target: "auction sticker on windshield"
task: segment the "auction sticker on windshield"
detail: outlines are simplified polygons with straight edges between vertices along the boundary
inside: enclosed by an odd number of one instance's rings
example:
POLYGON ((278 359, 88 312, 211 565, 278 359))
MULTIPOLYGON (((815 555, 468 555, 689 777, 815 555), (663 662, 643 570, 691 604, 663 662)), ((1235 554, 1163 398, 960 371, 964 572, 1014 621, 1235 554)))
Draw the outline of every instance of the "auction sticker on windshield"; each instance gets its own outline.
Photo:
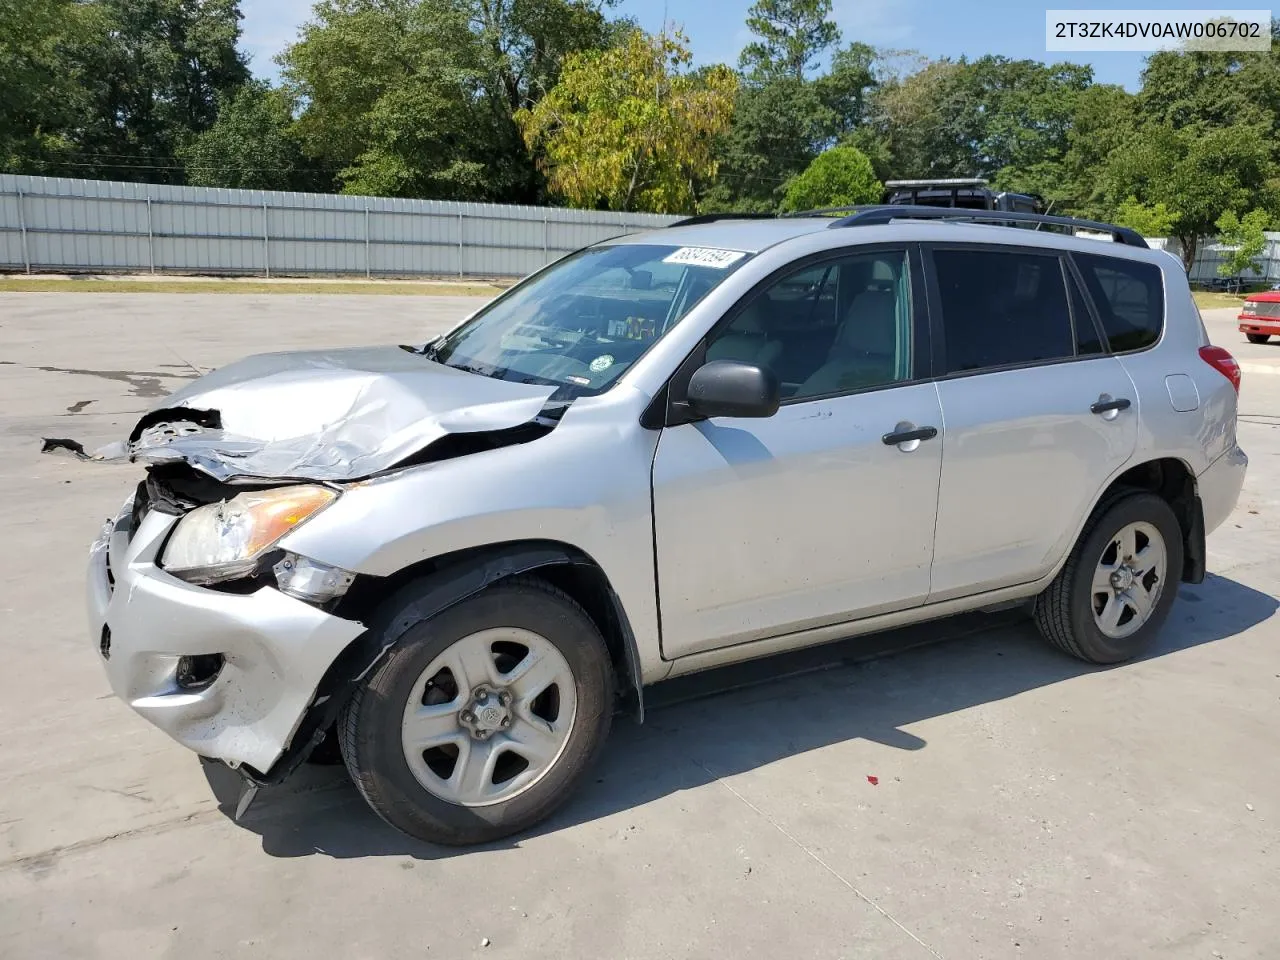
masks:
POLYGON ((680 249, 664 258, 663 263, 669 263, 708 267, 716 269, 725 269, 744 257, 745 253, 738 251, 710 248, 689 247, 680 249))

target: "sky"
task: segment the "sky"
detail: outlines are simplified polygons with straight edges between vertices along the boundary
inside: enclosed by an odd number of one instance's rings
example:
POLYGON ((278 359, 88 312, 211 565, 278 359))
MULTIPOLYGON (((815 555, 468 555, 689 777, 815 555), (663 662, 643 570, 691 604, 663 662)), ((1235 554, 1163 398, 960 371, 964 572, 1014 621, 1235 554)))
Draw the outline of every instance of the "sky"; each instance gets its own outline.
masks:
MULTIPOLYGON (((1066 59, 1093 65, 1096 82, 1121 84, 1136 91, 1145 55, 1136 53, 1047 54, 1045 50, 1045 10, 1051 6, 1021 0, 834 0, 834 17, 842 32, 842 42, 861 41, 880 47, 915 50, 930 57, 994 54, 1049 61, 1066 59)), ((662 28, 664 17, 683 28, 697 63, 736 63, 739 51, 752 39, 744 24, 749 0, 620 0, 615 11, 635 18, 643 28, 655 33, 662 28)), ((241 0, 244 42, 255 73, 273 79, 279 74, 272 58, 295 39, 299 25, 309 18, 312 0, 241 0)), ((1215 6, 1211 0, 1159 0, 1161 9, 1202 9, 1215 6)), ((1135 9, 1140 0, 1109 4, 1104 0, 1085 0, 1091 9, 1135 9)), ((1052 0, 1052 9, 1072 8, 1067 0, 1052 0)))

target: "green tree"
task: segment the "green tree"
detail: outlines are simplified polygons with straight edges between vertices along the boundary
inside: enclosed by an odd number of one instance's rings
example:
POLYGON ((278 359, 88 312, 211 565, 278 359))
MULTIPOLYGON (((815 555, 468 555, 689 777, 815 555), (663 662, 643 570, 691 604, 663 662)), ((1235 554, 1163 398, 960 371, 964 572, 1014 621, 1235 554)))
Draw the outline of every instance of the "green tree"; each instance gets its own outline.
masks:
POLYGON ((807 166, 829 139, 834 123, 834 114, 825 104, 813 82, 784 75, 761 84, 745 81, 739 87, 729 128, 716 140, 715 153, 718 164, 717 179, 706 200, 710 208, 763 213, 777 208, 788 180, 807 166))
POLYGON ((691 58, 683 35, 653 37, 634 29, 621 45, 602 52, 578 53, 566 58, 558 84, 533 107, 515 115, 529 147, 542 153, 550 189, 576 206, 621 210, 686 211, 695 206, 694 183, 714 176, 713 138, 727 128, 736 86, 736 77, 724 66, 693 73, 687 72, 691 58))
POLYGON ((853 43, 834 53, 829 71, 813 80, 816 96, 828 113, 826 134, 833 140, 846 136, 861 127, 867 120, 868 102, 877 85, 876 66, 877 53, 873 47, 863 43, 853 43))
POLYGON ((1193 263, 1200 238, 1211 233, 1220 217, 1229 211, 1238 214, 1257 207, 1276 209, 1276 167, 1264 127, 1246 124, 1202 131, 1194 127, 1176 129, 1164 124, 1147 124, 1134 133, 1125 144, 1113 151, 1102 174, 1112 202, 1117 206, 1130 196, 1147 205, 1164 203, 1172 219, 1171 235, 1177 239, 1188 271, 1193 263))
POLYGON ((1168 237, 1174 230, 1175 218, 1164 202, 1145 204, 1138 201, 1136 197, 1130 196, 1118 206, 1115 214, 1112 218, 1116 224, 1132 228, 1145 237, 1168 237))
POLYGON ((76 4, 83 25, 67 55, 79 65, 85 107, 73 136, 82 161, 98 164, 94 175, 118 179, 181 183, 182 173, 177 154, 179 146, 214 123, 221 98, 230 95, 250 78, 246 60, 238 45, 241 14, 236 0, 89 0, 76 4))
POLYGON ((305 106, 296 124, 295 133, 310 163, 337 170, 337 184, 346 192, 447 199, 502 199, 511 185, 495 170, 486 178, 486 149, 497 139, 484 93, 479 53, 464 12, 446 0, 320 0, 313 9, 313 19, 303 26, 300 39, 279 57, 289 93, 305 106))
POLYGON ((1162 51, 1150 55, 1141 77, 1141 90, 1138 96, 1143 115, 1151 120, 1180 128, 1195 126, 1200 128, 1229 126, 1239 123, 1275 123, 1276 108, 1280 105, 1280 72, 1272 55, 1263 53, 1204 51, 1162 51))
POLYGON ((15 172, 46 172, 45 164, 62 156, 72 147, 70 134, 82 108, 77 66, 67 57, 66 44, 77 28, 77 12, 71 0, 0 0, 0 85, 0 169, 15 172))
POLYGON ((787 185, 783 206, 783 210, 794 211, 880 202, 883 187, 875 175, 871 162, 865 154, 853 147, 843 146, 830 149, 819 155, 804 171, 793 178, 787 185))
POLYGON ((293 115, 286 94, 261 82, 251 82, 224 100, 215 123, 207 130, 195 136, 179 150, 189 185, 280 190, 324 188, 325 178, 316 179, 308 175, 298 142, 292 134, 293 115))
MULTIPOLYGON (((1079 215, 1105 220, 1113 214, 1114 206, 1108 199, 1105 178, 1099 175, 1106 168, 1110 155, 1133 136, 1138 122, 1137 98, 1117 85, 1095 85, 1079 92, 1067 137, 1068 146, 1062 162, 1060 180, 1045 185, 1044 195, 1064 202, 1079 215)), ((1170 227, 1154 236, 1166 236, 1170 227)))
POLYGON ((599 5, 582 0, 320 0, 296 42, 280 58, 287 86, 303 108, 295 131, 310 163, 338 170, 337 181, 344 191, 390 195, 539 203, 543 198, 543 180, 513 118, 516 111, 533 106, 556 82, 566 55, 573 51, 600 49, 615 41, 618 24, 605 18, 599 5))
POLYGON ((760 39, 750 43, 741 53, 739 66, 747 74, 761 79, 783 75, 802 81, 808 71, 815 67, 823 54, 840 42, 840 30, 830 18, 833 0, 757 0, 748 11, 746 27, 760 39))
POLYGON ((1231 211, 1224 213, 1216 223, 1219 244, 1229 249, 1228 256, 1218 268, 1218 273, 1223 277, 1242 276, 1247 270, 1258 274, 1261 269, 1259 259, 1266 248, 1267 240, 1264 232, 1271 222, 1271 216, 1267 211, 1259 209, 1250 211, 1241 218, 1231 211))
POLYGON ((925 62, 920 69, 901 77, 890 78, 880 85, 870 104, 870 122, 890 161, 893 173, 897 178, 970 177, 978 172, 979 133, 976 122, 982 105, 972 103, 972 92, 965 83, 964 65, 948 60, 925 62))

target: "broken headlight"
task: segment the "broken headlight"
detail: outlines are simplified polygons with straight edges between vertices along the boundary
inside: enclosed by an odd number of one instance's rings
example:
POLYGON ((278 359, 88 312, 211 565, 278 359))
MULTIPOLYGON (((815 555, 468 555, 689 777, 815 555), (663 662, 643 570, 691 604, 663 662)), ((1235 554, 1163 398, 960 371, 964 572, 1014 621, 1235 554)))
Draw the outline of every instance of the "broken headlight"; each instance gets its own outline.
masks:
POLYGON ((262 554, 288 533, 334 501, 338 494, 329 488, 313 485, 294 485, 266 490, 243 493, 230 500, 202 506, 188 513, 179 521, 164 548, 160 565, 171 574, 192 583, 212 584, 252 573, 262 554))

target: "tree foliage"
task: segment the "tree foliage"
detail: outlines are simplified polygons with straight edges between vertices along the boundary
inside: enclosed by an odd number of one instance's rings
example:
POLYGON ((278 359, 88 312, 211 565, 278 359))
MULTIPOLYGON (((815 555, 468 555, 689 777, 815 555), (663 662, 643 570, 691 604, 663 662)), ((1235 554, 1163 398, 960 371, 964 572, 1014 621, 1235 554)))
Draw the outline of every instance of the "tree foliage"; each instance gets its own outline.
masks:
POLYGON ((740 56, 739 65, 747 75, 760 80, 781 77, 803 80, 807 72, 816 66, 821 56, 840 41, 840 30, 830 18, 832 11, 832 0, 757 0, 748 11, 746 26, 758 38, 746 46, 740 56))
POLYGON ((1247 271, 1258 272, 1260 268, 1259 260, 1267 245, 1265 231, 1271 220, 1271 214, 1261 209, 1248 212, 1241 218, 1231 211, 1224 213, 1216 223, 1219 243, 1228 250, 1228 255, 1218 269, 1219 275, 1228 277, 1242 275, 1247 271))
POLYGON ((788 211, 795 211, 880 202, 883 184, 876 178, 871 162, 865 154, 853 147, 842 146, 833 148, 821 154, 801 173, 791 179, 787 186, 782 208, 788 211))
POLYGON ((681 212, 694 207, 694 182, 714 175, 713 138, 727 128, 737 81, 726 67, 694 74, 687 71, 691 58, 682 35, 652 37, 634 29, 621 44, 606 51, 573 55, 566 60, 559 83, 534 106, 515 115, 529 146, 545 154, 545 170, 551 189, 578 207, 681 212))
POLYGON ((223 100, 216 120, 212 126, 183 145, 179 152, 189 185, 217 187, 284 190, 323 187, 327 179, 306 169, 298 141, 292 134, 292 107, 284 92, 260 82, 250 82, 223 100))
POLYGON ((1146 205, 1131 195, 1120 203, 1113 218, 1114 222, 1120 225, 1129 227, 1145 237, 1154 238, 1168 237, 1173 231, 1175 219, 1164 201, 1146 205))
POLYGON ((78 63, 84 107, 74 134, 80 161, 97 163, 100 175, 115 179, 182 182, 178 150, 185 141, 214 125, 220 102, 249 79, 247 60, 238 47, 241 14, 236 0, 92 0, 76 5, 76 15, 83 19, 67 56, 78 63))
POLYGON ((1147 124, 1110 155, 1104 171, 1110 193, 1117 206, 1130 196, 1145 204, 1164 204, 1170 216, 1171 233, 1178 241, 1185 266, 1190 270, 1201 237, 1211 234, 1219 218, 1226 212, 1240 214, 1257 206, 1275 208, 1274 182, 1276 171, 1272 144, 1265 139, 1265 132, 1256 125, 1240 124, 1198 132, 1193 128, 1176 129, 1164 124, 1147 124))
POLYGON ((69 71, 65 48, 74 36, 76 25, 72 0, 0 0, 0 84, 0 168, 20 172, 41 169, 42 163, 62 157, 73 145, 69 132, 82 112, 81 93, 77 74, 69 71))
POLYGON ((693 66, 682 38, 644 36, 606 0, 321 0, 281 58, 283 83, 275 87, 252 79, 241 48, 239 0, 0 0, 0 168, 12 171, 228 186, 331 190, 389 195, 678 211, 712 209, 762 211, 863 196, 868 164, 874 179, 984 176, 998 189, 1041 194, 1056 212, 1108 219, 1176 239, 1189 265, 1201 240, 1222 228, 1253 243, 1258 223, 1280 221, 1280 52, 1164 51, 1148 57, 1137 93, 1095 82, 1088 66, 992 56, 930 59, 842 40, 830 0, 754 0, 744 23, 751 35, 734 70, 716 63, 693 66))

